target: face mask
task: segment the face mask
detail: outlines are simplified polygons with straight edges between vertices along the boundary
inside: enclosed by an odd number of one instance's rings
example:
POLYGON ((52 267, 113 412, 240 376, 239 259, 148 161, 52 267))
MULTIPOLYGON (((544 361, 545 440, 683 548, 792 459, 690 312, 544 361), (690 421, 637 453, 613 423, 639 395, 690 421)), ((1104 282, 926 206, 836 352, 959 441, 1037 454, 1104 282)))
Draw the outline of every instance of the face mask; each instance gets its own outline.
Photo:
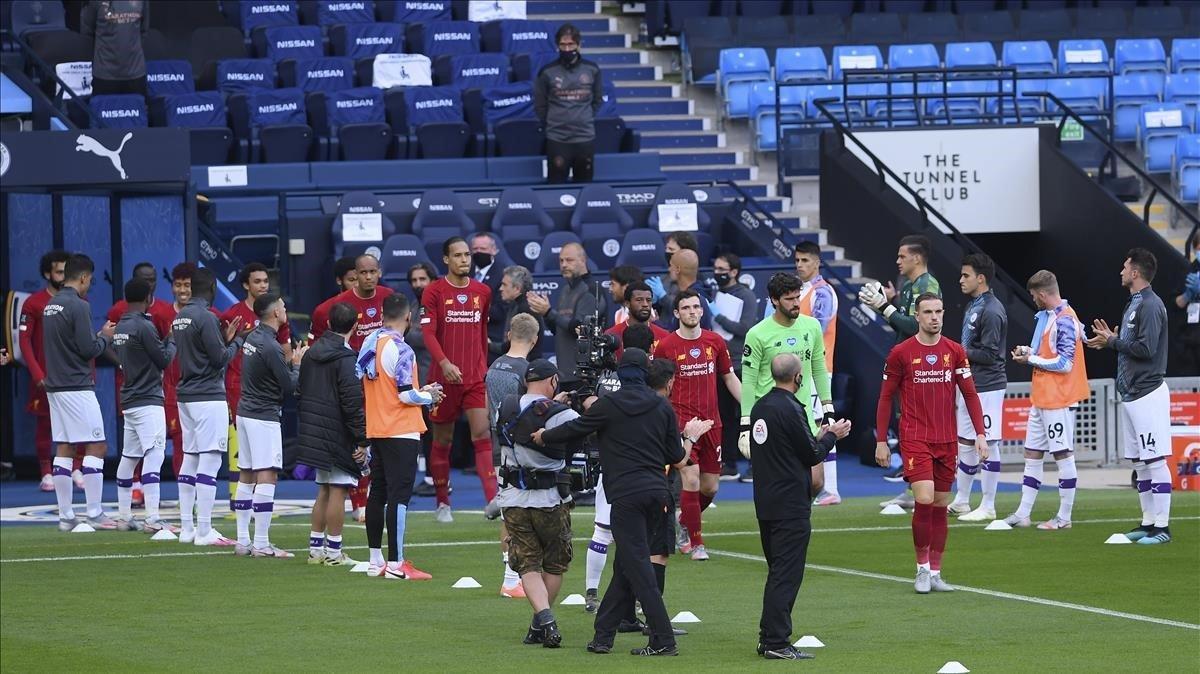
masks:
POLYGON ((730 279, 730 274, 718 273, 719 274, 714 274, 714 278, 719 286, 723 287, 729 283, 730 279))
POLYGON ((559 51, 559 59, 560 63, 566 66, 573 65, 579 58, 579 52, 576 50, 571 50, 569 51, 559 51))
POLYGON ((802 376, 799 376, 794 379, 794 382, 797 387, 798 388, 802 388, 802 383, 803 379, 802 376))
POLYGON ((472 262, 476 269, 482 269, 490 266, 493 262, 493 256, 489 254, 480 252, 472 253, 472 262))
POLYGON ((666 263, 669 265, 672 258, 673 254, 672 252, 666 252, 664 255, 666 263))

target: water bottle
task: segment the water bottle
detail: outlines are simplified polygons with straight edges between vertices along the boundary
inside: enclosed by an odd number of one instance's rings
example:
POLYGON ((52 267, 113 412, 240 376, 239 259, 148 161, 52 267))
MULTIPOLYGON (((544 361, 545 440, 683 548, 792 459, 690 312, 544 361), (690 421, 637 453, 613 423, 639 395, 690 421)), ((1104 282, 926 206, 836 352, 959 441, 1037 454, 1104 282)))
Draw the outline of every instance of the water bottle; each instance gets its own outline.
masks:
POLYGON ((366 455, 363 461, 358 464, 361 476, 364 478, 369 477, 371 473, 370 466, 372 455, 370 446, 365 448, 366 455))

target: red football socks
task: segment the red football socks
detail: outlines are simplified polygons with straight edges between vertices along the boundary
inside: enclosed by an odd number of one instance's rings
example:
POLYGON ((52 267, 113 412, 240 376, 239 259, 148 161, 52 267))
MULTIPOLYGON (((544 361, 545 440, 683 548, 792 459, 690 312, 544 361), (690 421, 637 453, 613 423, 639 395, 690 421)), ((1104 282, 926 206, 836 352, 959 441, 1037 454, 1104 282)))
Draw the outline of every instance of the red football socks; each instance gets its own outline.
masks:
POLYGON ((700 495, 699 491, 689 491, 683 490, 681 494, 680 508, 681 508, 680 522, 687 530, 692 546, 702 545, 700 495))
POLYGON ((931 530, 929 560, 932 571, 940 571, 942 559, 948 535, 948 508, 944 506, 929 506, 931 513, 931 530))
POLYGON ((931 533, 932 513, 933 506, 917 502, 915 506, 912 521, 913 542, 916 555, 917 564, 930 564, 931 533))
POLYGON ((472 441, 474 451, 476 472, 480 479, 484 493, 485 500, 489 502, 496 496, 498 489, 492 454, 493 450, 491 438, 480 438, 472 441))
MULTIPOLYGON (((428 471, 433 480, 436 492, 436 504, 449 504, 449 481, 451 445, 434 441, 432 445, 429 460, 428 471)), ((490 468, 491 462, 490 455, 486 463, 490 468)))

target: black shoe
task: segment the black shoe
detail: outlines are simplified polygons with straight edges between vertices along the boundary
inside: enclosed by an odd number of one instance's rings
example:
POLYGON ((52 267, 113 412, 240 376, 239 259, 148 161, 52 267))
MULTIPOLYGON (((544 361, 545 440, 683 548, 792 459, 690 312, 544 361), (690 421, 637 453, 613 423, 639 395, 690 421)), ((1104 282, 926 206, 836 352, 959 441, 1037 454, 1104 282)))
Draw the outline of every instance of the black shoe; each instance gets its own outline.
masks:
POLYGON ((719 478, 720 481, 728 481, 737 480, 740 476, 737 466, 733 464, 724 464, 722 468, 719 478))
POLYGON ((590 614, 596 613, 601 602, 598 596, 596 589, 587 589, 585 596, 585 611, 590 614))
POLYGON ((882 478, 886 481, 895 483, 904 482, 904 470, 902 466, 885 474, 882 478))
POLYGON ((561 647, 562 637, 558 629, 556 621, 552 621, 542 626, 543 638, 542 644, 544 648, 557 648, 561 647))
POLYGON ((677 646, 673 644, 669 646, 657 647, 648 646, 630 650, 630 655, 641 656, 678 656, 677 646))
MULTIPOLYGON (((527 634, 523 640, 523 644, 528 645, 544 644, 545 640, 545 631, 541 628, 533 624, 531 624, 528 630, 527 634)), ((561 635, 559 638, 561 643, 561 635)))
POLYGON ((813 655, 795 648, 794 646, 789 645, 785 647, 774 649, 762 649, 760 646, 760 654, 767 659, 793 660, 814 659, 813 655))
POLYGON ((618 633, 631 633, 642 632, 647 628, 646 624, 639 620, 635 620, 631 621, 622 619, 617 629, 618 633))
POLYGON ((742 472, 740 476, 737 480, 740 483, 753 483, 753 479, 752 466, 748 466, 746 470, 742 472))
POLYGON ((422 481, 413 489, 413 495, 421 497, 434 497, 436 494, 436 488, 431 484, 422 481))
POLYGON ((613 646, 609 644, 592 641, 587 644, 586 649, 589 652, 599 654, 611 654, 613 646))
MULTIPOLYGON (((672 631, 675 636, 683 636, 689 634, 686 630, 672 626, 672 631)), ((648 625, 643 628, 642 633, 645 636, 651 636, 651 630, 648 625)))

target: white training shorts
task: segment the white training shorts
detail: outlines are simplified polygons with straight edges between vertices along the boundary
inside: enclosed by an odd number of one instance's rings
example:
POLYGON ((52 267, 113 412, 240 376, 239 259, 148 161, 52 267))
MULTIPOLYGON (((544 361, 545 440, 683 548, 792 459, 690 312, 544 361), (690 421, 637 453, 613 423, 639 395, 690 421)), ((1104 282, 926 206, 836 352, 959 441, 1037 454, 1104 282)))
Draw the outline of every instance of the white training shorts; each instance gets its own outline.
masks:
POLYGON ((1025 445, 1025 449, 1054 453, 1073 450, 1074 445, 1075 421, 1075 410, 1071 408, 1045 409, 1031 406, 1028 418, 1025 445))
POLYGON ((183 450, 187 455, 213 451, 226 452, 228 447, 228 407, 226 401, 201 401, 197 402, 178 402, 180 426, 183 440, 183 450))
POLYGON ((57 443, 96 443, 105 441, 103 417, 94 391, 88 390, 47 392, 50 415, 52 442, 57 443))
POLYGON ((315 483, 319 485, 326 485, 340 487, 355 487, 358 483, 358 477, 350 474, 336 467, 327 470, 323 469, 316 469, 315 483))
POLYGON ((238 466, 240 470, 281 470, 283 461, 282 452, 281 422, 247 418, 239 415, 236 419, 238 449, 238 466))
MULTIPOLYGON (((994 391, 980 392, 979 396, 982 409, 984 430, 987 441, 999 441, 1001 437, 1002 416, 1003 412, 1004 389, 994 391)), ((960 439, 974 440, 978 432, 973 426, 961 391, 956 391, 956 398, 957 434, 960 439)))
POLYGON ((1164 382, 1153 391, 1136 400, 1121 403, 1119 420, 1124 449, 1124 458, 1131 460, 1149 461, 1170 455, 1172 450, 1171 446, 1170 397, 1168 385, 1164 382))
POLYGON ((595 506, 594 523, 608 528, 611 523, 611 506, 607 500, 605 495, 602 475, 595 488, 595 506))
POLYGON ((143 458, 147 452, 152 450, 165 451, 166 425, 164 406, 159 405, 147 405, 123 410, 124 435, 122 451, 123 456, 133 458, 143 458))

